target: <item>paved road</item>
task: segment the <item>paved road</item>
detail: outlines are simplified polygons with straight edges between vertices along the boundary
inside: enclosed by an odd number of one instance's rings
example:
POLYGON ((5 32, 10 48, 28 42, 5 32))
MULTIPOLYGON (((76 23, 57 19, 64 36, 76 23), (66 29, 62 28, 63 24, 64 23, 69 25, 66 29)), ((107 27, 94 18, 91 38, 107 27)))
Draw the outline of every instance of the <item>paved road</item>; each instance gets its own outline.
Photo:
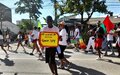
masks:
MULTIPOLYGON (((103 59, 101 60, 96 60, 97 56, 98 57, 97 55, 89 54, 85 54, 82 52, 74 52, 73 49, 66 49, 65 54, 66 58, 71 62, 72 62, 71 67, 73 67, 68 70, 66 70, 58 69, 58 71, 59 75, 120 75, 120 58, 114 57, 103 57, 103 59)), ((26 53, 26 54, 24 53, 22 48, 21 47, 18 49, 18 53, 13 53, 15 52, 8 51, 9 55, 9 57, 5 57, 5 53, 0 49, 0 75, 52 75, 48 66, 44 61, 45 60, 38 60, 38 55, 36 54, 33 56, 30 55, 26 53)), ((16 44, 12 44, 12 50, 15 50, 16 48, 16 44)), ((29 54, 31 51, 31 49, 27 48, 26 49, 29 54)), ((57 58, 56 58, 56 60, 59 60, 57 58)), ((55 61, 57 62, 59 61, 57 61, 55 61)))

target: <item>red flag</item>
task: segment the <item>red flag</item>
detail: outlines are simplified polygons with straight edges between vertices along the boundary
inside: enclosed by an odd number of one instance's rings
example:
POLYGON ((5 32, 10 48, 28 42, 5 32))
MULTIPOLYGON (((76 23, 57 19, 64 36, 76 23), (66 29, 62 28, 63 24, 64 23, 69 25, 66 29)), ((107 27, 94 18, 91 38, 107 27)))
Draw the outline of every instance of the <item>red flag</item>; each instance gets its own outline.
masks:
POLYGON ((103 22, 106 28, 107 32, 108 32, 114 28, 114 24, 110 21, 108 14, 107 16, 104 20, 103 22))

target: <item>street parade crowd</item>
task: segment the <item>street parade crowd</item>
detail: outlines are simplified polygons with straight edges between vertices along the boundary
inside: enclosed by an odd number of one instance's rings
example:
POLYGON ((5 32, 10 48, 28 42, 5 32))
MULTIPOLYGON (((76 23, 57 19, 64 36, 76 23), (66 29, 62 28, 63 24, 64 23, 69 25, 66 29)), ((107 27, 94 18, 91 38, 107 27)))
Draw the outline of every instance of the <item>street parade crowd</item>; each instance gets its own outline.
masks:
MULTIPOLYGON (((115 56, 120 57, 120 23, 119 23, 113 28, 108 31, 105 32, 103 27, 100 25, 102 24, 99 20, 95 27, 90 27, 87 33, 86 34, 88 35, 89 39, 87 43, 86 43, 84 48, 81 46, 80 37, 82 34, 81 30, 78 25, 79 24, 76 24, 74 30, 74 34, 73 36, 69 36, 69 29, 65 23, 66 22, 62 21, 58 23, 58 27, 54 25, 53 24, 53 20, 51 16, 47 16, 46 20, 47 24, 46 26, 41 29, 38 27, 34 27, 32 31, 27 33, 24 33, 20 31, 19 32, 16 38, 17 44, 17 48, 13 51, 17 53, 19 49, 20 46, 24 47, 23 48, 23 50, 26 54, 27 50, 26 51, 25 47, 30 47, 32 50, 32 52, 28 54, 33 55, 34 55, 35 49, 39 56, 39 57, 43 57, 43 53, 45 52, 45 62, 48 63, 48 64, 53 75, 58 75, 57 68, 63 69, 64 69, 66 64, 68 69, 71 67, 71 62, 66 59, 64 53, 65 49, 70 45, 72 44, 74 47, 74 51, 80 52, 82 48, 86 54, 91 52, 98 55, 98 60, 102 59, 103 54, 105 56, 111 55, 109 56, 115 56), (54 32, 58 33, 59 37, 59 45, 56 47, 44 47, 39 44, 39 38, 40 40, 39 34, 43 33, 41 32, 54 32), (57 65, 55 61, 55 55, 57 54, 60 61, 60 65, 57 67, 57 65), (112 52, 110 53, 112 54, 108 54, 108 51, 112 52), (74 44, 72 41, 71 43, 71 39, 73 41, 74 39, 74 44)), ((1 49, 5 52, 6 56, 9 56, 8 52, 4 48, 4 47, 8 47, 8 51, 9 49, 13 50, 11 44, 10 46, 11 41, 9 40, 11 40, 10 36, 9 31, 5 31, 4 34, 1 30, 0 33, 0 43, 1 49)), ((82 40, 84 41, 83 37, 82 40)))

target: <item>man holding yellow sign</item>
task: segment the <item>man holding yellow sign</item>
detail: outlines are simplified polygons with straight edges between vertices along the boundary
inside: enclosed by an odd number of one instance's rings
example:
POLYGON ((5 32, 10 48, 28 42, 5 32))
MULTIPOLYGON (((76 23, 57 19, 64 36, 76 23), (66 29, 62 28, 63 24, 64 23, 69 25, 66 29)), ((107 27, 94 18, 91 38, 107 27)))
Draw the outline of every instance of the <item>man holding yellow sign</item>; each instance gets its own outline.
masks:
POLYGON ((48 63, 52 73, 54 74, 52 75, 58 75, 57 71, 57 67, 55 61, 56 48, 58 45, 58 41, 59 41, 58 37, 60 37, 58 35, 59 31, 58 27, 54 26, 53 25, 52 23, 53 21, 51 16, 47 16, 47 17, 46 21, 47 19, 46 23, 47 21, 48 26, 44 27, 39 37, 40 40, 39 41, 40 45, 44 47, 46 47, 45 55, 46 63, 48 63))

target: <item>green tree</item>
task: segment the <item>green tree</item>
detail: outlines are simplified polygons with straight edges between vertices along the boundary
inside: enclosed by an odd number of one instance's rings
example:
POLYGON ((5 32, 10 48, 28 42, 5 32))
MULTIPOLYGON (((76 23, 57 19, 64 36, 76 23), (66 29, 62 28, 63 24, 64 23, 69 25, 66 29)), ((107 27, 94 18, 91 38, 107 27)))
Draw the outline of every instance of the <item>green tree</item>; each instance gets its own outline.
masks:
POLYGON ((22 20, 20 23, 20 24, 17 25, 22 31, 26 32, 28 30, 32 30, 34 25, 35 25, 34 22, 31 22, 31 25, 29 21, 31 20, 23 19, 22 20))
POLYGON ((107 13, 108 12, 107 7, 105 4, 105 0, 61 0, 62 4, 60 4, 59 3, 58 8, 60 12, 60 16, 61 15, 69 13, 72 13, 76 15, 80 14, 81 16, 81 20, 80 20, 82 24, 86 24, 89 20, 95 11, 96 12, 103 13, 107 13), (87 14, 87 18, 85 20, 84 17, 85 12, 87 14))
POLYGON ((41 4, 43 3, 42 0, 20 0, 18 1, 14 4, 18 6, 17 7, 15 10, 16 13, 24 14, 25 13, 29 13, 30 19, 32 18, 36 20, 37 20, 37 17, 38 19, 41 13, 39 10, 41 8, 42 10, 42 5, 41 4))

